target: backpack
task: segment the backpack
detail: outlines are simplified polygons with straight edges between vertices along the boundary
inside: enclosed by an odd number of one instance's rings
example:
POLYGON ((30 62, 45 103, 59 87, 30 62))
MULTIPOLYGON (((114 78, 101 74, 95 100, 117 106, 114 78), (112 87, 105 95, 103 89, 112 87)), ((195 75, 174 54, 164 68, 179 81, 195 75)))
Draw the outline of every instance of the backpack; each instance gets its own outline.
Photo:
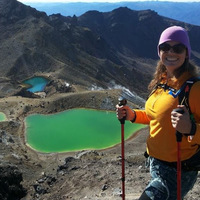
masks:
MULTIPOLYGON (((176 93, 172 92, 174 91, 169 91, 169 95, 170 93, 175 99, 178 95, 179 101, 179 105, 185 105, 188 110, 189 111, 191 120, 193 120, 194 123, 195 121, 195 120, 192 113, 190 109, 189 102, 189 94, 192 87, 195 82, 200 81, 200 78, 198 77, 194 77, 189 79, 188 79, 176 93)), ((182 163, 181 165, 183 170, 190 171, 200 171, 200 144, 197 151, 191 158, 190 158, 186 160, 182 161, 182 163)))
MULTIPOLYGON (((191 117, 192 117, 192 120, 194 120, 194 119, 189 106, 189 94, 192 87, 195 82, 200 81, 200 77, 193 77, 189 79, 188 79, 176 93, 177 96, 178 94, 179 101, 179 105, 185 105, 189 112, 191 117)), ((169 95, 170 94, 175 97, 175 96, 172 91, 169 91, 169 95)))

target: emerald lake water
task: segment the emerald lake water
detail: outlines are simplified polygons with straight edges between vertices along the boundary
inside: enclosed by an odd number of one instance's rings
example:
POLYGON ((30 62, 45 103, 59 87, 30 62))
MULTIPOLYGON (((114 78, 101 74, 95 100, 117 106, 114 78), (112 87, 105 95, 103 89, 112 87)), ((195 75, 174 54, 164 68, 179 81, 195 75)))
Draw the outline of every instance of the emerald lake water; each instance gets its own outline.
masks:
MULTIPOLYGON (((97 149, 102 149, 110 147, 120 143, 121 141, 121 123, 117 120, 115 112, 102 111, 81 109, 73 109, 67 111, 51 115, 44 115, 36 114, 28 116, 25 120, 26 126, 26 141, 29 146, 37 151, 46 153, 61 152, 65 152, 82 150, 97 149)), ((126 122, 125 127, 125 139, 129 138, 132 134, 143 127, 145 125, 137 124, 133 124, 129 122, 126 122)))
POLYGON ((43 77, 38 77, 40 76, 36 77, 35 77, 25 80, 23 83, 30 85, 30 86, 31 87, 26 90, 29 91, 33 93, 38 92, 39 92, 43 91, 45 87, 49 81, 49 80, 43 77))
POLYGON ((2 121, 6 120, 6 115, 4 113, 0 112, 0 121, 2 121))

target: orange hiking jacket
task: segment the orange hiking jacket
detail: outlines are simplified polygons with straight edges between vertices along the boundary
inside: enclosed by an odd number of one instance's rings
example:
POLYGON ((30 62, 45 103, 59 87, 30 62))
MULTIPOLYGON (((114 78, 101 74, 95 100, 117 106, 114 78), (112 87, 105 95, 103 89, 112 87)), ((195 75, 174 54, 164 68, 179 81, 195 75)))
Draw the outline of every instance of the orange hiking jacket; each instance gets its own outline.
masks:
MULTIPOLYGON (((149 124, 150 128, 150 133, 147 140, 147 151, 149 155, 156 158, 164 161, 173 162, 177 161, 177 153, 176 130, 172 127, 171 120, 171 113, 173 109, 177 108, 178 102, 178 97, 174 98, 172 95, 168 94, 169 90, 164 91, 164 88, 158 88, 148 99, 145 106, 145 110, 135 110, 136 114, 136 118, 135 123, 149 124)), ((200 80, 192 86, 189 96, 189 103, 190 107, 195 119, 196 123, 196 132, 194 136, 191 140, 186 136, 182 136, 181 149, 181 160, 185 160, 191 157, 195 153, 197 149, 200 144, 200 80)), ((171 79, 167 81, 167 85, 175 89, 180 89, 183 83, 191 77, 185 72, 179 79, 171 79)))

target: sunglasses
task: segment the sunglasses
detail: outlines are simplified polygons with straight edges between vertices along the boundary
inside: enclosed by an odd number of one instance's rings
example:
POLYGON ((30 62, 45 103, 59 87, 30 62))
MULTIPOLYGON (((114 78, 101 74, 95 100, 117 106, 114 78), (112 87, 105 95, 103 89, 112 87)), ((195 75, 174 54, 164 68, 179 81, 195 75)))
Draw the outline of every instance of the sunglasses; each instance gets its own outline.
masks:
POLYGON ((168 52, 171 48, 172 49, 174 53, 180 54, 183 53, 186 48, 185 45, 184 45, 180 43, 172 46, 167 43, 162 43, 164 44, 159 45, 159 50, 164 52, 168 52))

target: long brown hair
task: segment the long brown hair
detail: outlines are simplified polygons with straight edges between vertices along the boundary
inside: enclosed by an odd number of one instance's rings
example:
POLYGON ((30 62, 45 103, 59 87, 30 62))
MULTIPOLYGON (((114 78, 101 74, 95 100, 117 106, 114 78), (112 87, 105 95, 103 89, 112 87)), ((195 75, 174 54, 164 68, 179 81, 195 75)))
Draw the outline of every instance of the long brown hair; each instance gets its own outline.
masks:
MULTIPOLYGON (((167 73, 166 67, 165 66, 160 59, 157 64, 156 70, 154 74, 154 78, 151 81, 148 87, 149 90, 153 90, 156 86, 157 85, 162 81, 163 77, 163 75, 166 75, 167 73)), ((191 76, 198 76, 198 70, 194 63, 192 63, 192 62, 188 60, 190 59, 185 59, 185 61, 183 65, 175 71, 175 76, 178 77, 184 72, 189 72, 191 76)))

